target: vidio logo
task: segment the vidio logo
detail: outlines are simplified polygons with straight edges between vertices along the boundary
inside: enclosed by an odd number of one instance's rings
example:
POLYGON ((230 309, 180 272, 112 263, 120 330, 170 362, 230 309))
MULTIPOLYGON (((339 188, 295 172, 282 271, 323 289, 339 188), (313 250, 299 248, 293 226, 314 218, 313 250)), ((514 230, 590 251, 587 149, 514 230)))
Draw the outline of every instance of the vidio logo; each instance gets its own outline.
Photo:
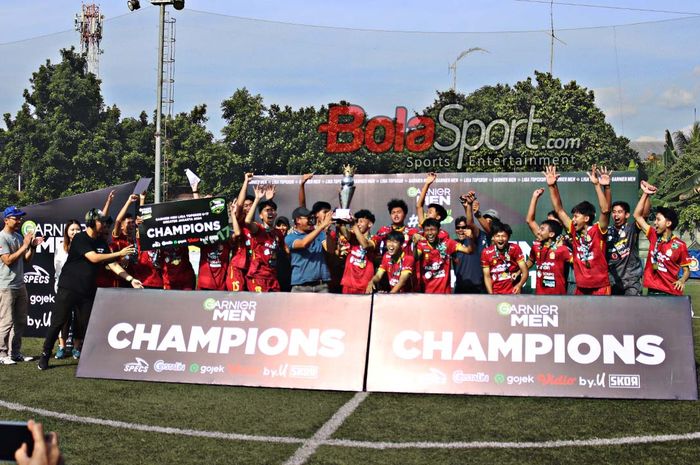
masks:
POLYGON ((510 315, 511 311, 511 306, 508 302, 503 302, 497 305, 497 311, 500 315, 505 316, 506 316, 510 315))
POLYGON ((214 298, 207 298, 203 303, 203 308, 207 311, 213 311, 216 306, 217 302, 214 298))

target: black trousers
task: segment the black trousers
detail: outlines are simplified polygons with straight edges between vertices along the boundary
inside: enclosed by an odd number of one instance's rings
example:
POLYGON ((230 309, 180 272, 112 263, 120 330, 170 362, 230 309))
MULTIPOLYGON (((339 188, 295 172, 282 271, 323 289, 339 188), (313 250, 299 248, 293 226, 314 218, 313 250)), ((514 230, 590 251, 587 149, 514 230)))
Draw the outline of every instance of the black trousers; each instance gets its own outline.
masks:
POLYGON ((71 311, 75 308, 75 333, 74 338, 82 341, 84 338, 91 312, 94 300, 94 295, 87 296, 65 288, 59 288, 56 298, 56 305, 52 320, 43 345, 43 352, 50 356, 59 333, 64 324, 70 319, 71 311))

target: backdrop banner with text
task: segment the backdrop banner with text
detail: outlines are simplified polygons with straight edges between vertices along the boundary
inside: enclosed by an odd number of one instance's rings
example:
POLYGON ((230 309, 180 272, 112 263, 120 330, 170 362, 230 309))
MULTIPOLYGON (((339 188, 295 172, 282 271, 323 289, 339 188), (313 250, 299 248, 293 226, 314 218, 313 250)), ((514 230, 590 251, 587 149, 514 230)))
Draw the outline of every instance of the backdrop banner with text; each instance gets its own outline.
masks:
POLYGON ((111 289, 98 289, 77 373, 78 377, 170 382, 358 391, 363 389, 371 302, 371 295, 323 295, 296 293, 230 293, 219 291, 178 291, 111 289))
POLYGON ((446 295, 414 295, 376 295, 374 300, 367 382, 367 391, 528 396, 669 399, 697 399, 698 395, 689 297, 613 297, 446 295))

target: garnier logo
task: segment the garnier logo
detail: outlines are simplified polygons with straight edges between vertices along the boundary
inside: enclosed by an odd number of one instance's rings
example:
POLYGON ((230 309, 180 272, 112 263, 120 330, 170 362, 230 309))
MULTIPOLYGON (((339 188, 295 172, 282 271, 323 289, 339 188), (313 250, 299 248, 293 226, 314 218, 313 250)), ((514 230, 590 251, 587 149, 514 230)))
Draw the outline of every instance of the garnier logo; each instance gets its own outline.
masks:
POLYGON ((217 304, 217 301, 213 298, 207 298, 203 303, 203 308, 208 311, 213 311, 217 304))
POLYGON ((511 312, 511 306, 510 304, 506 302, 501 302, 503 303, 498 304, 497 309, 498 313, 503 316, 508 316, 511 312))
POLYGON ((28 220, 23 223, 21 227, 21 231, 22 235, 26 235, 27 234, 32 233, 37 229, 37 225, 34 221, 28 220))

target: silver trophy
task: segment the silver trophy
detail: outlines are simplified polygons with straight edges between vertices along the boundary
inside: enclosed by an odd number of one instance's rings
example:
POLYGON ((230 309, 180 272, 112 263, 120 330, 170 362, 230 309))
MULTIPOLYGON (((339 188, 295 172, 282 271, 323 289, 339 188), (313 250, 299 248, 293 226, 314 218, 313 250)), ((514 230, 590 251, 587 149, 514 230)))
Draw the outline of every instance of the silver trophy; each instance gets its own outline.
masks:
POLYGON ((343 177, 341 183, 341 187, 339 195, 340 204, 340 208, 336 209, 333 215, 333 219, 342 222, 350 222, 352 219, 352 215, 349 207, 355 190, 354 179, 355 168, 350 165, 345 165, 343 168, 343 177))

